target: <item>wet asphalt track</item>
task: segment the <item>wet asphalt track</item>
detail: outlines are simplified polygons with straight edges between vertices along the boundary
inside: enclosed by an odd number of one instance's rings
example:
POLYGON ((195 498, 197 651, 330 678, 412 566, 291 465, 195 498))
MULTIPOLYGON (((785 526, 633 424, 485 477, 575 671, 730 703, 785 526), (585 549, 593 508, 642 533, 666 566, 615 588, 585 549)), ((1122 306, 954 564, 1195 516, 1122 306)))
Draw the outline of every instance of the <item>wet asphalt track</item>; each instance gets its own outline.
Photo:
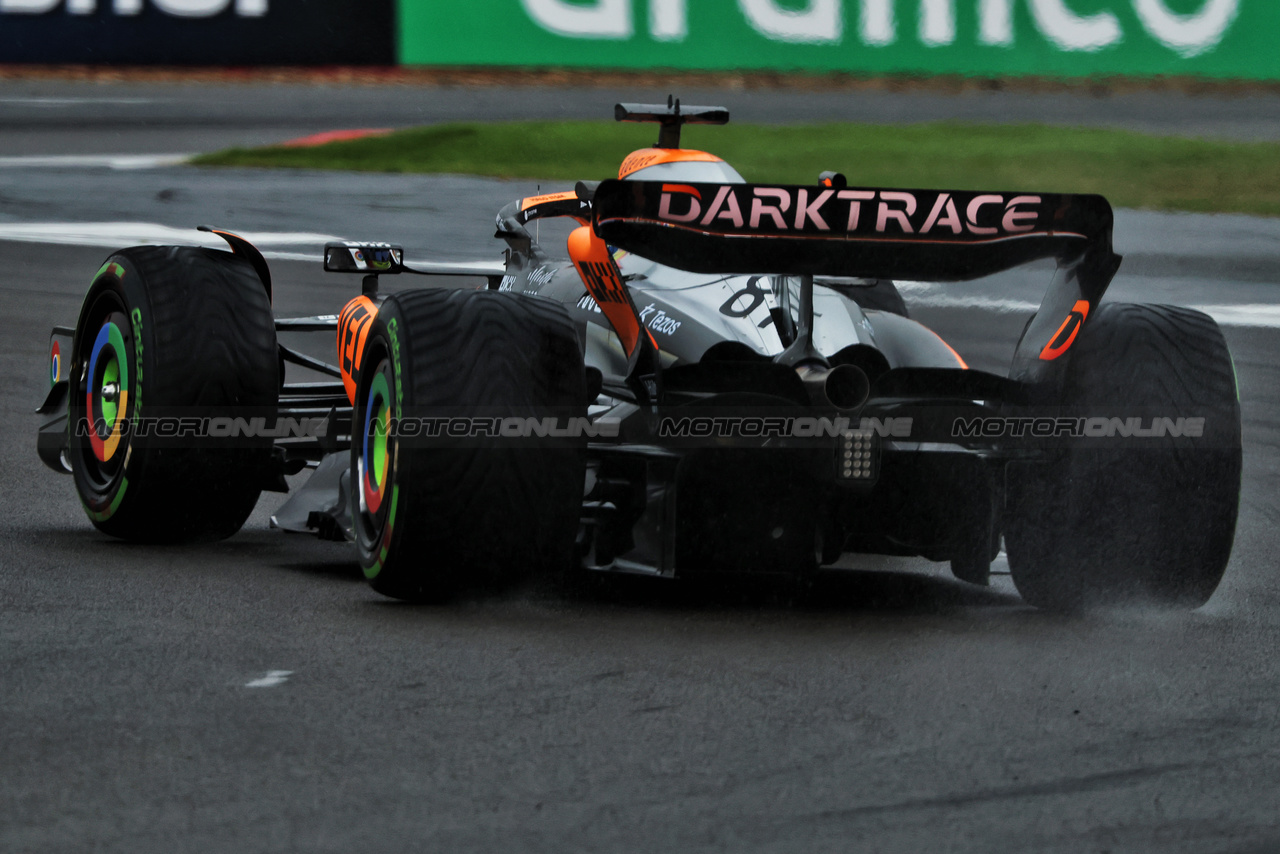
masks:
MULTIPOLYGON (((44 393, 46 329, 74 319, 87 279, 107 249, 0 240, 0 347, 9 381, 0 388, 0 422, 11 440, 0 454, 0 483, 8 496, 0 536, 0 851, 357 851, 450 850, 1269 851, 1280 847, 1280 702, 1275 651, 1279 648, 1280 333, 1263 307, 1280 305, 1280 222, 1249 219, 1120 214, 1116 245, 1129 256, 1113 297, 1242 307, 1226 330, 1237 361, 1245 418, 1245 486, 1234 558, 1213 601, 1192 615, 1117 614, 1069 619, 1026 609, 1002 575, 986 590, 951 581, 943 568, 912 561, 829 577, 812 606, 697 601, 653 584, 626 584, 568 597, 538 584, 508 596, 429 608, 387 602, 366 589, 345 547, 266 531, 271 495, 237 538, 201 548, 130 547, 97 536, 78 508, 72 484, 35 460, 32 409, 44 393)), ((451 178, 378 178, 293 174, 0 166, 0 229, 19 223, 138 221, 181 227, 207 221, 248 230, 303 231, 404 241, 415 255, 490 252, 491 213, 526 185, 451 178)), ((271 126, 262 103, 293 103, 275 90, 236 89, 207 120, 198 99, 184 98, 167 122, 136 126, 91 102, 44 108, 6 102, 38 84, 6 84, 0 92, 0 154, 182 152, 201 139, 258 141, 266 135, 393 123, 394 104, 430 98, 413 90, 343 92, 341 117, 300 109, 271 126)), ((958 291, 909 290, 915 316, 939 329, 976 367, 1002 368, 1040 282, 1012 276, 958 291)), ((279 312, 335 311, 357 285, 298 262, 274 262, 279 312)), ((1144 107, 1097 103, 1095 111, 1236 132, 1240 103, 1147 99, 1144 107)), ((578 115, 584 93, 453 92, 440 96, 442 115, 465 99, 472 115, 555 103, 578 115)), ((169 98, 173 88, 40 86, 63 98, 169 98)), ((757 96, 730 92, 719 98, 744 115, 757 96)), ((971 101, 930 98, 945 113, 977 109, 971 101)), ((889 108, 922 112, 921 102, 882 97, 889 108)), ((1254 109, 1256 128, 1280 113, 1254 109)), ((1008 102, 1010 114, 1028 109, 1021 95, 1008 102)))

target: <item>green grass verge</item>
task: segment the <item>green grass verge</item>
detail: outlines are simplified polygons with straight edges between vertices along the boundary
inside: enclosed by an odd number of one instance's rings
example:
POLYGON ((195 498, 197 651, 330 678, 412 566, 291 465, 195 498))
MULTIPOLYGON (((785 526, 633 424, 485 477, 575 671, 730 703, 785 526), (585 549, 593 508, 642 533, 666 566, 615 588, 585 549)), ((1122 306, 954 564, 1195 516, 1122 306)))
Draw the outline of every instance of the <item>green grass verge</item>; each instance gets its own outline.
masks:
MULTIPOLYGON (((751 182, 812 183, 823 169, 842 171, 853 185, 1089 193, 1102 193, 1117 207, 1280 215, 1280 145, 1153 136, 1123 131, 1031 125, 987 125, 934 123, 894 126, 827 124, 804 126, 731 125, 724 127, 685 127, 684 146, 712 151, 734 165, 751 182)), ((499 177, 573 181, 612 178, 625 154, 652 143, 657 127, 597 122, 454 123, 406 130, 388 136, 303 148, 234 149, 195 158, 200 165, 312 168, 390 172, 460 173, 499 177)))

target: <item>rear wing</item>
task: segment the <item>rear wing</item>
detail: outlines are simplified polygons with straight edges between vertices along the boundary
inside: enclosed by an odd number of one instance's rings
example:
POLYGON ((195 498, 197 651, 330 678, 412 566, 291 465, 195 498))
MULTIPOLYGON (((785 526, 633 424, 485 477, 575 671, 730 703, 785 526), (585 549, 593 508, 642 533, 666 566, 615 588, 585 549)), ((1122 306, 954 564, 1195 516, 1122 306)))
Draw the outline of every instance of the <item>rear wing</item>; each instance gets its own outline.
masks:
POLYGON ((1038 382, 1059 376, 1052 363, 1067 350, 1110 283, 1122 259, 1112 249, 1113 212, 1102 196, 750 184, 679 184, 656 182, 605 181, 594 191, 593 228, 604 241, 657 262, 693 272, 846 276, 964 282, 1044 258, 1056 258, 1059 268, 1014 358, 1013 379, 1038 382))

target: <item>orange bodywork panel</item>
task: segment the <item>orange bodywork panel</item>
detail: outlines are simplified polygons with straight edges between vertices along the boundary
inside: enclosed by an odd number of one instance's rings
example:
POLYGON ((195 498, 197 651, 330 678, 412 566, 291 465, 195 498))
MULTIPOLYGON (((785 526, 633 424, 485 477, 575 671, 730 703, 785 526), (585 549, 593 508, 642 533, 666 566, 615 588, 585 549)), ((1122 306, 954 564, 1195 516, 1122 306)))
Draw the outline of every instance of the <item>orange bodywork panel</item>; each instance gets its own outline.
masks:
MULTIPOLYGON (((637 312, 624 285, 620 272, 605 243, 588 225, 573 230, 568 239, 569 254, 586 288, 617 333, 628 358, 634 353, 641 339, 642 329, 637 312)), ((658 347, 650 335, 655 351, 658 347)))
POLYGON ((723 162, 721 158, 706 152, 690 149, 678 149, 651 148, 634 151, 622 162, 619 172, 619 180, 625 179, 629 175, 641 169, 658 164, 677 162, 723 162))
POLYGON ((357 388, 357 377, 360 369, 365 341, 379 308, 369 297, 362 295, 349 301, 339 315, 336 344, 341 378, 348 398, 354 407, 357 388))
POLYGON ((587 224, 590 214, 589 204, 579 199, 576 191, 554 193, 525 197, 519 200, 519 213, 515 219, 523 225, 533 220, 548 217, 569 217, 583 225, 587 224))

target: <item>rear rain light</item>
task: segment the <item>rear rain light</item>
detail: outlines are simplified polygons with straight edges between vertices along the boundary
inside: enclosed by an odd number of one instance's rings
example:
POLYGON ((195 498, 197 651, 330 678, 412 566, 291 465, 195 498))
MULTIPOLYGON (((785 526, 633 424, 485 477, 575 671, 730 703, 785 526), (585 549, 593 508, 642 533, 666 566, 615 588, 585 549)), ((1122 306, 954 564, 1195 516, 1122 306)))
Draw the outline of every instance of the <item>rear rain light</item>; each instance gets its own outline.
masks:
POLYGON ((846 430, 842 435, 837 450, 837 475, 839 480, 847 482, 871 482, 878 476, 878 444, 873 430, 846 430))

